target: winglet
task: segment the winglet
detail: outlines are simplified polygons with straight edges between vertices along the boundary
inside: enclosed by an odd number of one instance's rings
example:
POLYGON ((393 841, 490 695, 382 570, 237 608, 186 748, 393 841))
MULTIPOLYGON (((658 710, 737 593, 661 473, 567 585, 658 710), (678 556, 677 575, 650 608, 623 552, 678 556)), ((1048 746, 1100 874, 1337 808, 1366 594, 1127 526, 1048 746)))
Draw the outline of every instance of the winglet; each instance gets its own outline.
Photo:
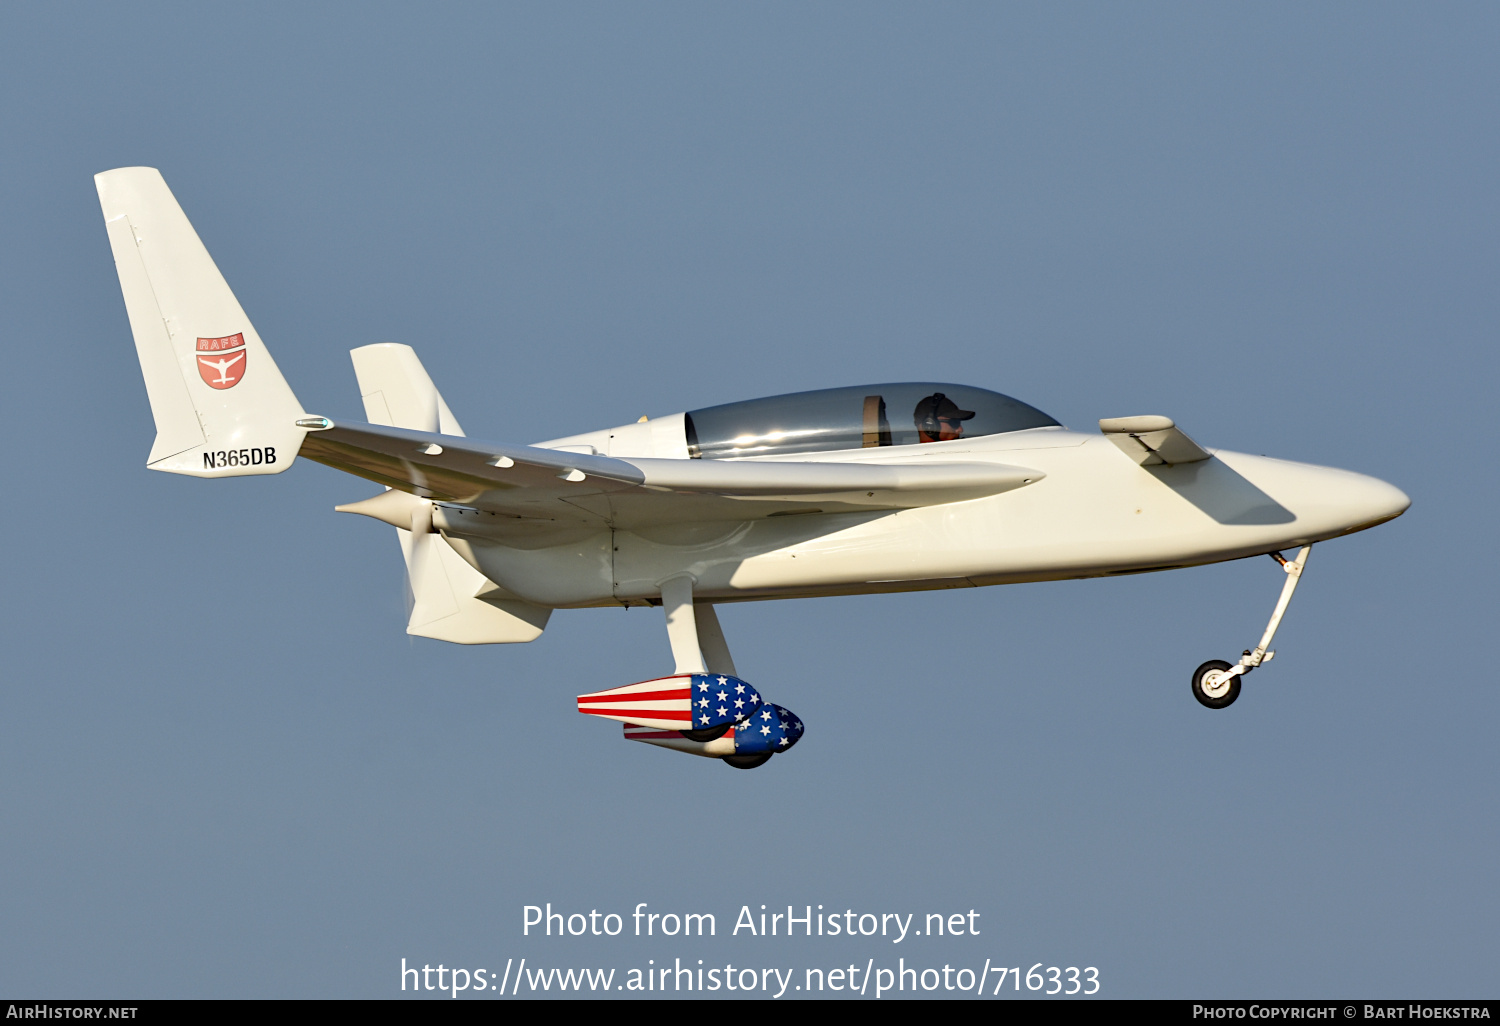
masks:
POLYGON ((368 421, 373 424, 458 436, 465 434, 411 346, 395 343, 378 343, 350 350, 368 421))

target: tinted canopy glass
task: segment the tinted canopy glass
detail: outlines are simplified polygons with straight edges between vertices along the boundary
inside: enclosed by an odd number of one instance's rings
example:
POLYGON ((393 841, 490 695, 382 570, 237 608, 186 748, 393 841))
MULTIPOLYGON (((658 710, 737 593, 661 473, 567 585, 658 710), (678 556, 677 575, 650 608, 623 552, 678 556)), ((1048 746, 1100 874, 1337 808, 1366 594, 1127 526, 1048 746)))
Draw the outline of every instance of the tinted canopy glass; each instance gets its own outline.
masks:
POLYGON ((899 445, 973 437, 1046 426, 1058 426, 1058 422, 1035 408, 1004 395, 983 389, 943 383, 888 383, 794 393, 695 410, 686 415, 686 431, 690 455, 695 458, 727 458, 899 445))

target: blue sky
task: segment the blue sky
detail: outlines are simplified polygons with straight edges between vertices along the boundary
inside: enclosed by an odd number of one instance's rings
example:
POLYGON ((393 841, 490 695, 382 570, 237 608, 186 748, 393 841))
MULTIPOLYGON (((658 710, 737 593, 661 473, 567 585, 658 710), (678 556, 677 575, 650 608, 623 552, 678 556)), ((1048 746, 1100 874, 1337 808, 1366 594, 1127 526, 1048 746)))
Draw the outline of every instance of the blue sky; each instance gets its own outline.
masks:
POLYGON ((804 967, 881 958, 1098 966, 1106 997, 1494 996, 1497 690, 1489 685, 1495 602, 1493 430, 1500 17, 1490 5, 254 5, 84 5, 11 7, 0 15, 0 184, 12 201, 0 254, 0 419, 11 447, 0 701, 0 991, 31 996, 395 996, 400 959, 499 969, 506 958, 602 967, 702 958, 804 967), (809 723, 799 750, 751 774, 635 746, 573 712, 572 696, 669 671, 660 611, 562 611, 531 645, 467 649, 405 636, 400 558, 388 527, 331 511, 373 487, 311 463, 275 478, 204 482, 145 471, 152 428, 90 176, 131 163, 160 167, 306 407, 335 416, 361 412, 347 350, 378 340, 413 344, 470 434, 526 442, 757 395, 903 378, 965 382, 1015 395, 1080 430, 1107 416, 1162 412, 1205 444, 1348 468, 1390 479, 1414 499, 1396 523, 1317 548, 1270 665, 1227 712, 1202 710, 1188 693, 1192 668, 1254 644, 1281 582, 1269 559, 1105 581, 733 606, 721 613, 740 670, 809 723), (743 904, 882 912, 982 912, 980 937, 929 939, 917 955, 869 940, 524 938, 521 907, 550 901, 560 909, 714 911, 722 934, 743 904))

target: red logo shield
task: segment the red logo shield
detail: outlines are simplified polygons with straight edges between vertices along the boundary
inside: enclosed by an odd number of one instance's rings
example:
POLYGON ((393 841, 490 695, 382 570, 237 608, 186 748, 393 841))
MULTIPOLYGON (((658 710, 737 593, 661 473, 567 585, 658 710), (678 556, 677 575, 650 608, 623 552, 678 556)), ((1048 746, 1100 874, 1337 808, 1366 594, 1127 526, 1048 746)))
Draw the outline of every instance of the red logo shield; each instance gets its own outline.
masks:
POLYGON ((243 332, 229 336, 217 338, 197 338, 197 365, 202 380, 211 387, 217 389, 231 388, 243 378, 246 364, 246 352, 243 332))

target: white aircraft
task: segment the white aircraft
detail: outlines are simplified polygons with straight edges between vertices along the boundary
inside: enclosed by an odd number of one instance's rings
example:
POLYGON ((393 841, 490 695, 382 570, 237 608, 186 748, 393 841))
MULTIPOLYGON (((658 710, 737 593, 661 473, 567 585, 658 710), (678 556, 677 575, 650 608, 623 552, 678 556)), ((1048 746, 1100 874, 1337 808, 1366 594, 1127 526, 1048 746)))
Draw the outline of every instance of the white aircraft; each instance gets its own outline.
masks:
POLYGON ((407 633, 463 644, 528 642, 540 635, 554 609, 662 605, 675 668, 668 677, 579 697, 579 711, 625 723, 625 737, 751 767, 792 746, 802 734, 802 722, 739 678, 714 610, 722 602, 954 588, 1140 573, 1269 554, 1286 573, 1280 598, 1259 643, 1235 661, 1206 661, 1192 674, 1192 693, 1205 707, 1225 708, 1239 696, 1244 675, 1272 659, 1271 643, 1315 543, 1378 525, 1403 513, 1410 499, 1389 483, 1347 471, 1200 447, 1164 415, 1101 419, 1101 433, 1072 431, 1031 406, 986 389, 942 383, 890 383, 812 391, 710 407, 529 445, 468 440, 411 348, 387 342, 351 351, 368 424, 309 414, 297 400, 157 170, 124 167, 95 177, 157 432, 147 463, 151 469, 208 478, 280 473, 301 456, 386 486, 381 494, 336 508, 376 518, 397 528, 414 598, 407 633), (244 342, 231 385, 194 369, 199 352, 239 347, 244 342))

